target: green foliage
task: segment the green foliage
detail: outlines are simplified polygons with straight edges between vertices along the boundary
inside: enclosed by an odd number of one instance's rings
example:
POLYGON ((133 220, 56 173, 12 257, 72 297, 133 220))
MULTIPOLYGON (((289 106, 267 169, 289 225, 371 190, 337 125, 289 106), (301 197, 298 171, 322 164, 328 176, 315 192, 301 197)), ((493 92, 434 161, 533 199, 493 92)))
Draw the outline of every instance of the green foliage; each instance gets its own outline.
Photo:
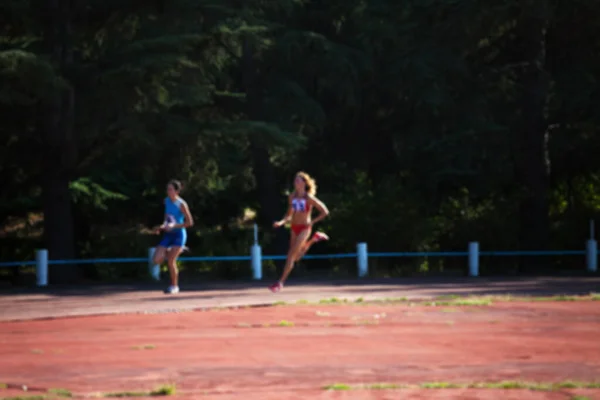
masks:
POLYGON ((72 192, 73 200, 76 204, 80 202, 88 204, 94 208, 104 210, 108 210, 107 201, 112 200, 128 200, 127 196, 106 189, 94 182, 93 182, 88 178, 79 178, 78 180, 71 182, 70 188, 72 192))
MULTIPOLYGON (((189 239, 194 255, 245 255, 251 242, 249 210, 261 217, 284 213, 284 198, 267 201, 262 191, 285 193, 296 170, 307 170, 319 180, 319 197, 329 205, 331 217, 320 225, 333 239, 313 251, 350 252, 358 241, 367 241, 371 251, 464 251, 468 241, 478 240, 484 249, 520 249, 532 225, 526 216, 536 214, 535 230, 542 233, 544 212, 550 221, 548 245, 554 248, 581 248, 589 219, 600 216, 600 138, 598 134, 600 82, 594 73, 600 66, 600 5, 582 0, 563 2, 514 3, 499 0, 359 1, 283 1, 181 0, 154 2, 88 0, 72 5, 71 36, 53 47, 71 55, 64 62, 50 49, 49 27, 61 28, 61 21, 51 19, 30 1, 4 1, 0 7, 0 174, 4 186, 0 198, 1 258, 20 260, 41 237, 39 218, 48 204, 43 177, 50 165, 68 184, 74 219, 78 256, 142 256, 157 240, 144 229, 161 221, 164 186, 173 177, 185 182, 184 196, 197 222, 189 239), (540 158, 539 149, 547 146, 526 127, 528 114, 542 116, 541 126, 548 134, 547 154, 540 158), (68 113, 54 107, 73 91, 72 132, 68 128, 68 113), (529 27, 539 14, 548 26, 541 41, 529 27), (541 202, 532 203, 528 183, 542 189, 541 202), (540 48, 546 56, 534 75, 528 62, 539 59, 540 48), (529 92, 543 99, 532 109, 526 101, 529 92), (49 140, 53 128, 65 134, 49 140), (529 162, 545 158, 544 166, 529 162)), ((420 259, 396 260, 374 260, 375 274, 422 274, 464 269, 464 261, 420 259)), ((182 264, 184 270, 227 280, 249 276, 247 263, 182 264)), ((110 280, 146 274, 144 266, 95 266, 96 275, 110 280)), ((267 252, 283 253, 273 232, 261 232, 261 241, 267 252)), ((343 274, 347 264, 308 262, 343 274)), ((484 271, 506 272, 506 265, 499 267, 485 260, 484 271)))

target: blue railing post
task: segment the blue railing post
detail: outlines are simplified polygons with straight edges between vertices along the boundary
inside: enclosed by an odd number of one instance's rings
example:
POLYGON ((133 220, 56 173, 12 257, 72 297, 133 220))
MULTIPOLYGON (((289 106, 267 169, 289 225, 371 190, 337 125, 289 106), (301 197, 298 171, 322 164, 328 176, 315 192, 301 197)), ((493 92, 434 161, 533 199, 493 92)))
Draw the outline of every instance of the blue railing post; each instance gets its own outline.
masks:
POLYGON ((160 279, 160 265, 154 263, 154 256, 156 251, 156 247, 152 247, 148 249, 148 264, 149 272, 153 279, 157 281, 161 280, 160 279))
POLYGON ((357 259, 358 273, 358 277, 361 278, 368 276, 368 252, 367 243, 357 243, 357 259))
POLYGON ((598 269, 598 242, 593 239, 589 239, 586 244, 586 254, 587 268, 588 272, 596 272, 598 269))
POLYGON ((262 251, 261 247, 258 242, 258 228, 257 224, 254 224, 254 242, 251 248, 251 263, 253 274, 253 280, 262 280, 262 251))
POLYGON ((587 272, 597 272, 597 242, 595 239, 595 221, 590 219, 590 239, 586 243, 586 250, 587 272))
POLYGON ((586 244, 586 250, 587 268, 588 272, 597 272, 597 240, 589 239, 586 244))
POLYGON ((45 249, 40 249, 36 251, 36 280, 37 286, 44 287, 48 285, 48 251, 45 249))
POLYGON ((479 242, 470 242, 468 248, 468 256, 469 276, 473 277, 477 277, 479 274, 479 242))

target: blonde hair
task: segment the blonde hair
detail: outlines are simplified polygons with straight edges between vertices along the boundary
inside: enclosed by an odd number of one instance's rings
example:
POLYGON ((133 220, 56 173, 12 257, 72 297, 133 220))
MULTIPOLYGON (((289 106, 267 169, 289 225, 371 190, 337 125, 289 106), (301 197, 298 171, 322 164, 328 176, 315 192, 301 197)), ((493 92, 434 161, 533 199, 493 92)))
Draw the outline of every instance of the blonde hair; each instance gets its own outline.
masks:
POLYGON ((315 196, 317 191, 317 186, 316 182, 310 175, 305 172, 299 171, 296 175, 296 177, 300 177, 305 183, 306 187, 306 190, 309 195, 315 196))

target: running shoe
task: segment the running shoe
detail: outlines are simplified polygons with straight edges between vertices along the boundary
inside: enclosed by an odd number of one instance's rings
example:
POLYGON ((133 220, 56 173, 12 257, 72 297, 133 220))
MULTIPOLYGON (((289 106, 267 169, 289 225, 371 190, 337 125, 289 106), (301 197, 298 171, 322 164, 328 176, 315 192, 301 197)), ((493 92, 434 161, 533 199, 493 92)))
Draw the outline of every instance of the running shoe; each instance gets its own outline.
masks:
POLYGON ((313 236, 315 243, 321 241, 325 241, 329 240, 329 236, 322 232, 315 232, 315 234, 313 236))
POLYGON ((170 286, 165 290, 165 294, 175 294, 179 293, 179 287, 177 286, 170 286))
POLYGON ((269 290, 270 290, 274 293, 276 293, 282 290, 283 286, 280 282, 277 282, 270 286, 269 285, 269 290))

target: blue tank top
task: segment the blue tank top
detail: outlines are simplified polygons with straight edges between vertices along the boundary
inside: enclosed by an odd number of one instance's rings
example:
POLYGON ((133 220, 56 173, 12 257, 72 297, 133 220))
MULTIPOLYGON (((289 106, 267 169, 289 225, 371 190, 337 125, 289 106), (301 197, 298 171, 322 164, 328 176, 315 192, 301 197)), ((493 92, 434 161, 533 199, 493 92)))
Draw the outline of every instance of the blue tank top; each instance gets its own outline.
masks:
MULTIPOLYGON (((183 200, 180 198, 178 198, 173 202, 168 196, 165 200, 165 208, 166 222, 168 223, 183 224, 185 221, 185 214, 181 210, 181 205, 183 204, 183 200)), ((184 228, 175 228, 170 231, 173 232, 178 232, 186 229, 184 228)))

